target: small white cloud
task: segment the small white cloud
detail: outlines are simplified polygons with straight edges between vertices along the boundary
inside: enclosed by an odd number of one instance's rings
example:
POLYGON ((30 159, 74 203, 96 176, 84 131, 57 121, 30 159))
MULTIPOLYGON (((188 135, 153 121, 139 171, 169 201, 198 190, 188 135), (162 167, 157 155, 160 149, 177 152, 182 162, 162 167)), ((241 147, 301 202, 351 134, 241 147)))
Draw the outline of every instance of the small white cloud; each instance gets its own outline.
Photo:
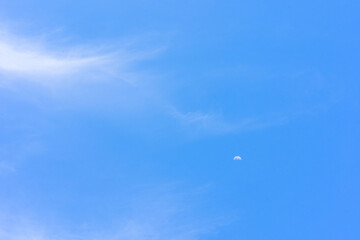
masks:
POLYGON ((243 159, 239 156, 236 156, 232 159, 235 160, 241 160, 243 159))

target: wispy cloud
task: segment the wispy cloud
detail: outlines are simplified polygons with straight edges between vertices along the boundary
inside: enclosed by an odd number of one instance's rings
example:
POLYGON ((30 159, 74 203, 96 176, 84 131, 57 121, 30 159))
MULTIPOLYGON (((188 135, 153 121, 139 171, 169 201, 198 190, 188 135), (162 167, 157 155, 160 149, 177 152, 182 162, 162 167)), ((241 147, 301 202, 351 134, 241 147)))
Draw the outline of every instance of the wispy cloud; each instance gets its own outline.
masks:
POLYGON ((251 130, 261 129, 285 123, 288 119, 284 116, 262 117, 264 118, 249 117, 241 119, 233 119, 231 120, 226 118, 220 113, 204 113, 199 111, 197 112, 183 112, 174 107, 170 107, 168 111, 172 116, 188 129, 190 129, 192 134, 198 133, 207 134, 213 134, 234 133, 251 130))
POLYGON ((20 79, 40 83, 45 85, 49 85, 57 83, 71 82, 77 80, 87 81, 90 79, 119 79, 129 82, 133 82, 135 74, 131 70, 131 65, 154 54, 159 50, 147 51, 130 51, 120 46, 103 46, 98 47, 89 45, 83 46, 74 45, 72 46, 63 46, 52 41, 40 40, 35 37, 25 37, 18 34, 12 34, 6 31, 0 29, 0 75, 7 77, 7 79, 20 79))
MULTIPOLYGON (((162 97, 162 90, 157 89, 156 84, 147 80, 152 78, 148 73, 145 77, 136 67, 136 63, 153 56, 157 54, 163 48, 153 48, 149 51, 139 51, 126 49, 130 45, 125 43, 123 48, 103 45, 101 47, 67 44, 68 46, 60 46, 43 38, 39 39, 11 34, 6 31, 0 31, 0 86, 6 85, 17 86, 18 80, 34 83, 53 88, 50 94, 69 106, 90 106, 91 108, 110 109, 118 114, 124 110, 128 111, 137 108, 142 110, 165 109, 165 112, 187 128, 203 133, 224 133, 264 127, 272 124, 273 120, 259 121, 253 118, 235 119, 231 120, 218 113, 206 113, 202 111, 182 111, 162 97), (65 91, 58 91, 58 85, 72 85, 65 91), (71 87, 75 83, 81 83, 81 87, 71 87)), ((35 100, 42 94, 36 94, 35 100)), ((52 102, 41 100, 36 102, 52 102)), ((29 95, 29 92, 20 95, 29 95)))
POLYGON ((181 112, 175 108, 173 106, 170 111, 171 115, 185 124, 192 124, 209 122, 214 121, 214 119, 216 116, 212 114, 208 114, 200 112, 187 112, 185 113, 181 112))
POLYGON ((155 77, 150 72, 142 69, 141 64, 156 57, 164 49, 160 44, 151 46, 143 39, 126 38, 115 40, 99 41, 95 44, 92 40, 73 41, 63 37, 50 34, 31 36, 20 33, 14 34, 11 28, 0 27, 0 93, 11 94, 16 97, 25 99, 29 102, 44 109, 82 109, 112 113, 121 114, 139 110, 143 111, 149 109, 160 95, 151 80, 155 77))
POLYGON ((195 214, 196 210, 194 206, 198 193, 197 191, 183 192, 176 189, 172 190, 166 185, 146 186, 147 190, 143 190, 130 200, 128 208, 130 213, 119 216, 115 223, 110 223, 107 229, 97 228, 90 224, 82 223, 77 226, 66 227, 66 224, 58 224, 52 221, 47 223, 37 221, 32 218, 17 214, 11 214, 2 212, 0 215, 0 240, 103 240, 193 240, 200 239, 202 235, 211 233, 216 229, 221 226, 229 223, 229 219, 225 220, 220 218, 212 219, 208 216, 202 216, 199 213, 195 214))
POLYGON ((150 222, 139 222, 132 220, 130 220, 123 225, 115 232, 111 233, 88 231, 92 233, 74 233, 58 230, 60 231, 55 231, 49 230, 49 228, 44 226, 38 225, 32 222, 24 222, 18 221, 11 226, 7 223, 0 228, 0 239, 3 240, 78 240, 194 240, 199 239, 200 235, 204 234, 209 232, 209 228, 214 226, 200 228, 196 227, 192 229, 187 229, 184 227, 179 226, 175 233, 173 228, 172 230, 164 221, 163 226, 157 226, 152 223, 150 218, 150 222))
POLYGON ((40 76, 45 76, 60 75, 78 72, 92 66, 102 65, 107 58, 103 56, 92 56, 88 57, 72 56, 69 54, 65 54, 62 56, 58 56, 54 54, 36 49, 32 49, 30 48, 26 49, 5 41, 0 41, 0 67, 1 71, 12 73, 40 76))

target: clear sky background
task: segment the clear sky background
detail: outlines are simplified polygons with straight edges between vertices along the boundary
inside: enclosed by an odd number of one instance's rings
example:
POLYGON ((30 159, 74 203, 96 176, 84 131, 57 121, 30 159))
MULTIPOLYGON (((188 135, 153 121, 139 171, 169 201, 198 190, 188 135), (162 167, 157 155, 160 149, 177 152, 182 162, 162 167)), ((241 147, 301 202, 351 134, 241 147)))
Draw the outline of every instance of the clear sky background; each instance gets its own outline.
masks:
POLYGON ((183 240, 344 239, 360 239, 360 148, 359 15, 360 5, 358 1, 211 1, 139 1, 88 1, 0 0, 0 240, 183 240), (232 160, 235 155, 242 156, 241 162, 232 160))

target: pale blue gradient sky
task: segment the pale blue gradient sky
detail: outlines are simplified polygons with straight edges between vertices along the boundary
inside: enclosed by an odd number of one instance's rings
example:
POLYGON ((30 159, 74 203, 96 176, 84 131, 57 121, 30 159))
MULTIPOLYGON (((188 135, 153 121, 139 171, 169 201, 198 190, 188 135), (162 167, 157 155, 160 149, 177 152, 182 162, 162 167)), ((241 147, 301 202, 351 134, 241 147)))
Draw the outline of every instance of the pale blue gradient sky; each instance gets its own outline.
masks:
POLYGON ((0 1, 0 240, 184 240, 243 239, 252 240, 275 239, 359 239, 360 206, 360 163, 359 66, 359 3, 355 1, 304 1, 297 3, 282 1, 79 1, 0 1), (235 155, 242 156, 242 161, 232 161, 235 155))

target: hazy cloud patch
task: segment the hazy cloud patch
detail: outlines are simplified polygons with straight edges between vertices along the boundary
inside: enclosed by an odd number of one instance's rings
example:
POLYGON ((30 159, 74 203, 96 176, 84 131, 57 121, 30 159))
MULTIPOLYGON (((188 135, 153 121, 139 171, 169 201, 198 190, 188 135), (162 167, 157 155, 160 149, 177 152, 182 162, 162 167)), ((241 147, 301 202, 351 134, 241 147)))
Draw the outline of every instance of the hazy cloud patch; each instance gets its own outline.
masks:
POLYGON ((111 240, 192 240, 201 239, 202 235, 211 233, 218 228, 229 223, 229 218, 214 218, 208 215, 199 214, 197 194, 204 194, 197 191, 179 191, 166 183, 162 185, 146 185, 146 190, 141 187, 141 191, 134 196, 130 197, 128 206, 129 212, 121 214, 104 228, 97 228, 92 224, 80 223, 76 226, 72 225, 70 228, 65 222, 60 223, 53 220, 47 222, 34 220, 35 218, 7 211, 0 214, 0 239, 13 240, 111 240))
POLYGON ((130 83, 134 83, 136 76, 136 71, 131 68, 138 62, 157 54, 159 49, 148 51, 139 51, 129 48, 128 44, 123 43, 124 46, 105 44, 99 46, 91 45, 80 45, 74 44, 66 46, 62 44, 57 44, 52 41, 43 38, 39 40, 35 37, 25 37, 18 34, 12 34, 7 31, 0 30, 0 74, 3 78, 2 82, 12 80, 24 80, 37 83, 48 86, 52 86, 58 84, 71 83, 75 81, 105 80, 114 79, 121 80, 130 83))

